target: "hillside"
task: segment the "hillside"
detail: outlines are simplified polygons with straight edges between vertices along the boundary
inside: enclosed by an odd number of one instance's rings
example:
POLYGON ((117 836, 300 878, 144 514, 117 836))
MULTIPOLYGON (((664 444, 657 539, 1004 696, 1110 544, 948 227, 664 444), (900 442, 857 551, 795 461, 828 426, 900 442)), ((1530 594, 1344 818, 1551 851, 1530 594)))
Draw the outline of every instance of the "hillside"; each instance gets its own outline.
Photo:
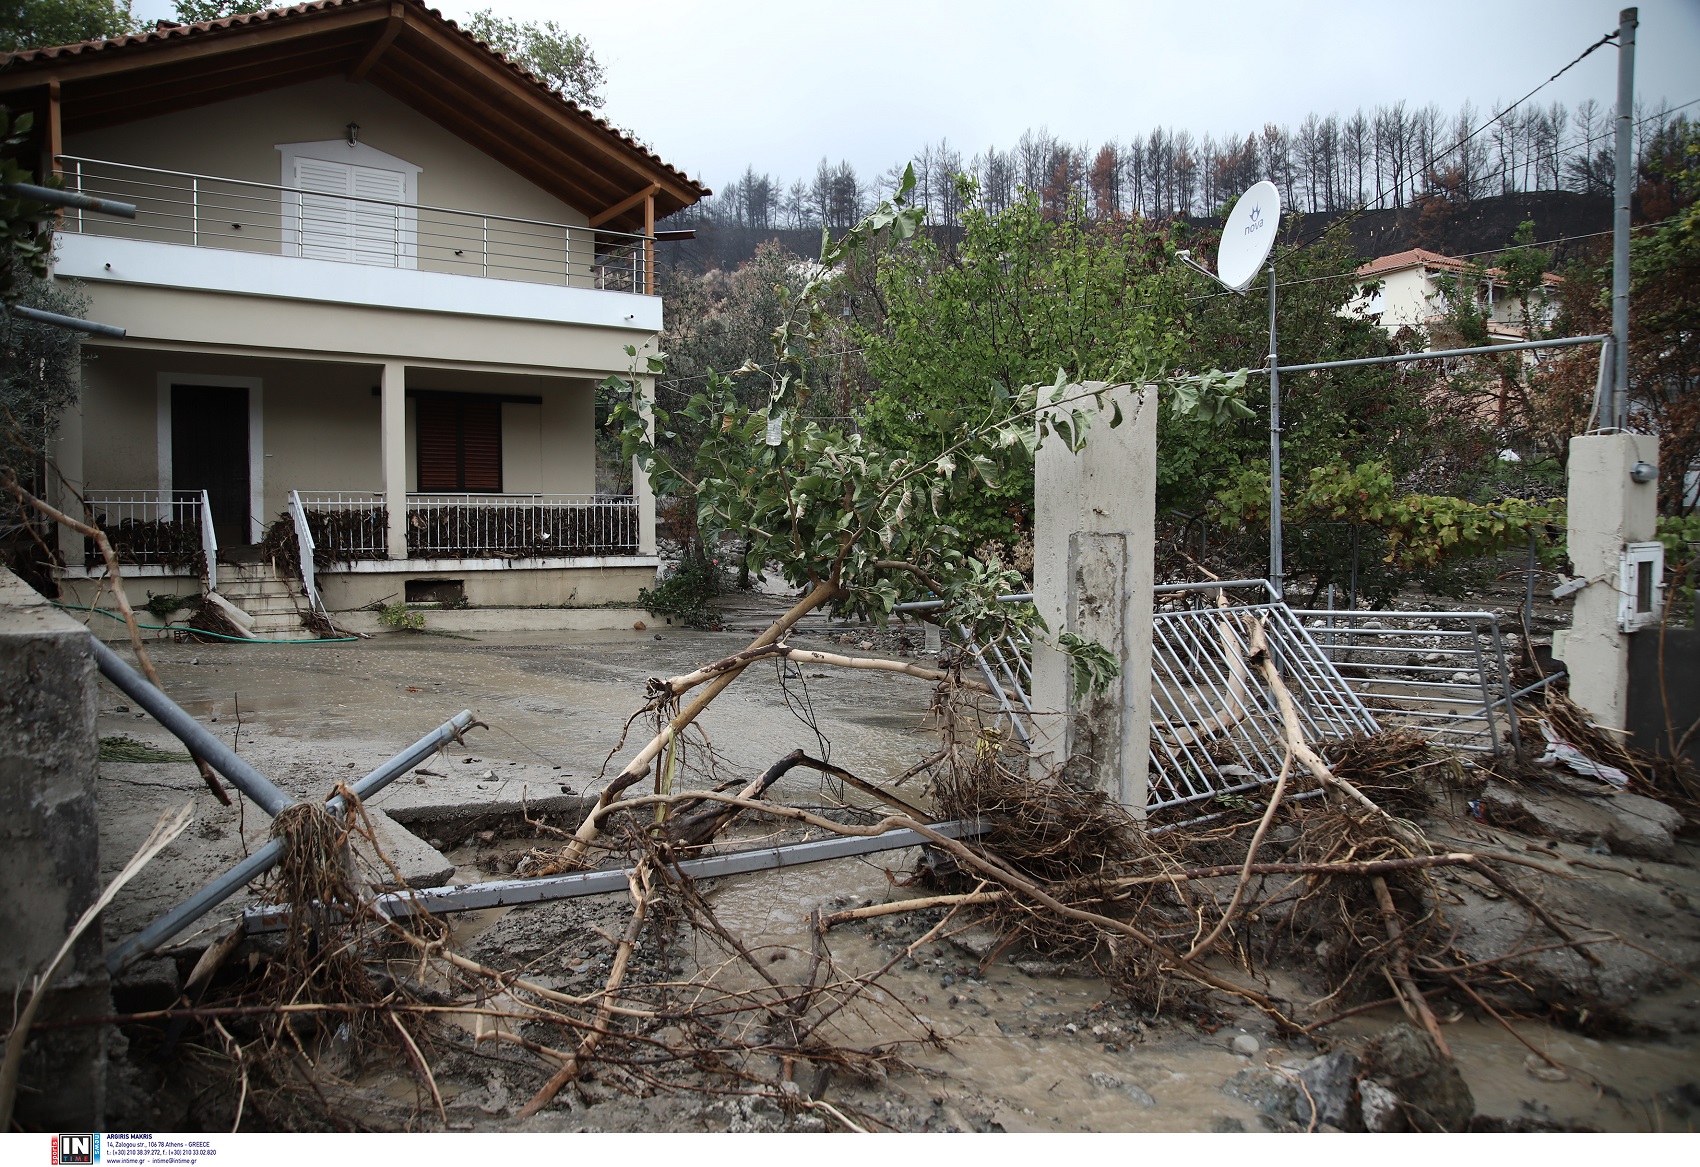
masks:
MULTIPOLYGON (((1309 239, 1333 221, 1348 219, 1353 246, 1365 259, 1420 247, 1450 255, 1475 254, 1507 245, 1520 222, 1533 219, 1539 243, 1556 243, 1555 258, 1560 264, 1576 256, 1583 247, 1598 245, 1596 240, 1576 241, 1611 229, 1611 202, 1608 196, 1546 190, 1477 199, 1456 207, 1439 200, 1387 210, 1300 215, 1289 221, 1288 238, 1309 239)), ((698 272, 717 267, 734 268, 752 257, 758 244, 773 238, 800 256, 817 255, 821 238, 818 229, 754 229, 697 221, 697 239, 661 246, 659 265, 663 276, 671 269, 698 272)), ((1218 227, 1221 220, 1189 217, 1187 223, 1202 230, 1218 227)))

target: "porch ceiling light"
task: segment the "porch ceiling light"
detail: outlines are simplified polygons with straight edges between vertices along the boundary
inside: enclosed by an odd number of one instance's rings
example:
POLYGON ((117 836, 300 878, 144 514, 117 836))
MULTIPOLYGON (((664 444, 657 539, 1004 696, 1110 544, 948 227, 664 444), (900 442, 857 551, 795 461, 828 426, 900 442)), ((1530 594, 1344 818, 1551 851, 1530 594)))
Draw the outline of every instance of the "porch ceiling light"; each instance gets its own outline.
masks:
POLYGON ((358 136, 360 132, 360 127, 358 123, 352 121, 346 125, 347 144, 352 148, 358 144, 358 136))

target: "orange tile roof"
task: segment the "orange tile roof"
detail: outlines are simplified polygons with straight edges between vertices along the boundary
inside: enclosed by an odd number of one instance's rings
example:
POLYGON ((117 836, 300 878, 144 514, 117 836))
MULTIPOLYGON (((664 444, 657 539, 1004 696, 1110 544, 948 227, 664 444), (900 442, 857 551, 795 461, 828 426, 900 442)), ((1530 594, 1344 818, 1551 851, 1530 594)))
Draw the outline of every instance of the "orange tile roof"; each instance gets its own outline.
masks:
MULTIPOLYGON (((1473 266, 1465 260, 1418 248, 1376 258, 1356 269, 1360 277, 1375 276, 1419 266, 1437 269, 1452 273, 1463 273, 1473 266)), ((1562 277, 1548 271, 1541 279, 1545 286, 1555 286, 1563 282, 1562 277)), ((1497 267, 1479 269, 1491 279, 1504 279, 1504 270, 1497 267)))
MULTIPOLYGON (((82 57, 89 54, 122 52, 177 39, 202 37, 244 27, 289 21, 322 11, 383 5, 387 7, 393 0, 315 0, 311 2, 189 24, 160 21, 153 31, 19 51, 0 56, 0 69, 7 70, 82 57)), ((669 173, 704 197, 713 192, 667 162, 627 133, 560 94, 542 81, 420 0, 398 0, 407 7, 447 28, 587 121, 669 173)))

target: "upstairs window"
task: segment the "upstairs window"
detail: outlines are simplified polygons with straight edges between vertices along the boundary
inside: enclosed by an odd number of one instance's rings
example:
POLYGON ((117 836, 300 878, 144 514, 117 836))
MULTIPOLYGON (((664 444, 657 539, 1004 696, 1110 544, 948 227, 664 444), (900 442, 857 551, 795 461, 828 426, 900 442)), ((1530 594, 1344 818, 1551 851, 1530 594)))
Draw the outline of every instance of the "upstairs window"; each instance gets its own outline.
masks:
POLYGON ((294 187, 302 193, 298 196, 300 220, 300 254, 306 257, 393 267, 404 266, 406 255, 406 175, 397 171, 300 157, 295 161, 294 187))
POLYGON ((343 141, 279 145, 283 164, 284 253, 307 258, 413 269, 417 264, 417 176, 420 168, 361 143, 351 146, 343 141))

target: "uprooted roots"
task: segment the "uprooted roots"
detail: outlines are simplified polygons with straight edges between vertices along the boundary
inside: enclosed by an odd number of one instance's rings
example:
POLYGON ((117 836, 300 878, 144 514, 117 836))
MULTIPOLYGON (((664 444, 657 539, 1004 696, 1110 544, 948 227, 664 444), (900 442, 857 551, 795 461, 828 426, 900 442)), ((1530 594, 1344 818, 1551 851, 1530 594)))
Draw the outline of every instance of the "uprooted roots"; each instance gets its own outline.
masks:
MULTIPOLYGON (((294 808, 276 823, 285 850, 274 893, 289 912, 285 933, 231 993, 200 1008, 242 1073, 243 1093, 268 1123, 300 1128, 308 1101, 334 1115, 331 1098, 380 1052, 411 1067, 419 1114, 448 1122, 434 1070, 498 1056, 529 1092, 521 1117, 599 1090, 769 1098, 789 1112, 814 1111, 838 1126, 862 1130, 872 1120, 821 1097, 832 1075, 874 1080, 903 1067, 906 1050, 944 1040, 880 981, 923 944, 981 922, 997 935, 990 960, 1016 946, 1095 967, 1127 1000, 1154 1013, 1199 1015, 1251 1003, 1289 1029, 1390 994, 1445 1047, 1426 993, 1456 990, 1482 1000, 1458 970, 1498 976, 1495 961, 1453 952, 1435 872, 1446 866, 1523 904, 1565 945, 1584 947, 1482 855, 1439 851, 1404 818, 1464 781, 1457 764, 1408 732, 1331 743, 1325 760, 1312 753, 1286 802, 1242 798, 1205 820, 1155 828, 1060 774, 1032 775, 1027 755, 988 727, 979 709, 944 724, 945 747, 925 766, 933 820, 978 819, 984 831, 972 839, 948 839, 889 791, 831 765, 824 769, 894 811, 870 827, 866 809, 839 804, 837 818, 763 801, 767 780, 716 782, 713 750, 663 752, 656 795, 630 799, 579 834, 627 867, 629 912, 606 941, 601 987, 569 994, 553 966, 494 968, 468 957, 429 916, 388 919, 372 909, 372 886, 399 883, 394 872, 362 870, 350 857, 350 841, 364 835, 363 852, 379 854, 350 790, 348 822, 315 809, 294 808), (902 825, 928 836, 926 875, 942 888, 914 905, 945 909, 938 921, 879 968, 856 973, 838 966, 827 944, 832 927, 908 906, 870 905, 812 919, 801 946, 756 945, 724 923, 678 862, 735 820, 761 814, 781 828, 863 835, 902 825), (1259 966, 1288 951, 1321 980, 1321 998, 1305 1007, 1277 1002, 1259 982, 1259 966), (713 828, 684 840, 667 815, 695 805, 713 828)), ((973 699, 945 685, 936 712, 973 699)))

